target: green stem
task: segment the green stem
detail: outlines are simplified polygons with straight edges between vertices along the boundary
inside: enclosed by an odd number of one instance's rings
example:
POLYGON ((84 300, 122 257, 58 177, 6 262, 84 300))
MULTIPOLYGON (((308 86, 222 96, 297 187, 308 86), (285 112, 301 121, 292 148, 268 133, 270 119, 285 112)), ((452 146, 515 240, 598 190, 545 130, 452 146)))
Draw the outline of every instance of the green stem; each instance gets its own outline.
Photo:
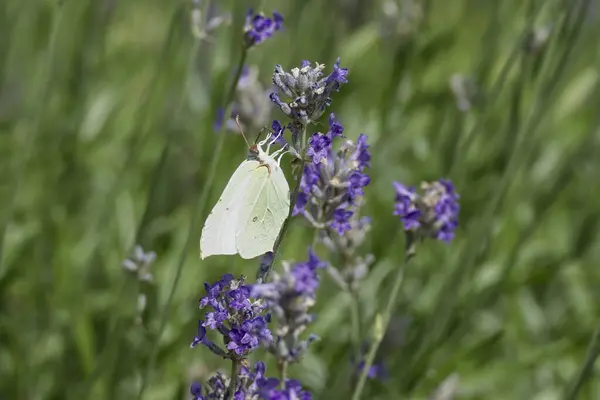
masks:
POLYGON ((360 340, 361 336, 360 317, 360 304, 357 291, 355 289, 349 288, 347 292, 350 297, 350 309, 352 329, 352 338, 354 350, 353 351, 355 361, 359 363, 360 353, 360 346, 361 348, 360 340))
POLYGON ((280 387, 283 389, 285 386, 285 381, 287 378, 287 372, 288 362, 286 361, 282 361, 278 363, 278 364, 280 375, 280 387))
POLYGON ((575 378, 572 384, 567 387, 569 388, 564 397, 565 400, 576 400, 580 391, 592 374, 595 362, 600 352, 600 323, 596 328, 596 329, 590 341, 585 361, 575 378))
POLYGON ((271 270, 277 258, 280 254, 280 251, 283 240, 288 230, 292 215, 296 202, 300 186, 305 165, 306 147, 306 136, 307 126, 304 126, 302 134, 301 160, 299 168, 296 175, 296 184, 291 194, 291 200, 288 215, 282 226, 279 236, 278 236, 273 248, 273 259, 266 269, 259 268, 256 279, 259 284, 266 281, 271 270))
POLYGON ((59 32, 63 19, 63 10, 64 4, 58 2, 54 7, 49 38, 46 53, 45 62, 41 67, 41 77, 39 81, 39 86, 36 91, 38 101, 35 105, 35 115, 30 129, 23 135, 19 135, 25 137, 23 148, 20 152, 20 158, 16 164, 13 174, 14 178, 8 191, 9 197, 7 202, 2 206, 4 215, 0 214, 0 277, 4 272, 4 248, 7 228, 12 219, 16 201, 22 185, 26 177, 27 167, 32 156, 36 140, 43 128, 42 125, 44 112, 48 104, 48 97, 51 91, 54 81, 52 78, 55 65, 59 32))
MULTIPOLYGON (((155 363, 158 351, 159 342, 166 325, 169 312, 182 272, 188 252, 189 248, 194 241, 192 236, 196 230, 196 224, 199 213, 201 216, 209 198, 210 189, 213 183, 224 144, 225 135, 223 131, 227 124, 223 123, 219 129, 217 143, 214 150, 214 153, 201 197, 192 211, 186 241, 180 253, 176 269, 175 277, 162 313, 157 334, 153 342, 152 348, 149 360, 143 373, 142 382, 138 395, 138 399, 142 399, 144 391, 147 386, 149 374, 155 363)), ((229 89, 225 104, 225 118, 230 115, 232 103, 247 55, 247 48, 243 47, 242 53, 239 61, 236 67, 234 78, 229 89)))
POLYGON ((373 364, 377 351, 381 343, 392 315, 401 284, 402 283, 405 269, 408 263, 415 253, 414 242, 412 235, 407 232, 406 239, 405 261, 403 266, 398 269, 392 290, 390 293, 386 307, 382 316, 382 325, 375 328, 374 340, 371 346, 359 379, 353 394, 352 400, 359 400, 365 385, 368 372, 373 364))
POLYGON ((240 362, 239 360, 233 358, 232 363, 230 378, 230 384, 226 396, 225 400, 229 400, 234 398, 235 395, 238 378, 238 373, 240 362))

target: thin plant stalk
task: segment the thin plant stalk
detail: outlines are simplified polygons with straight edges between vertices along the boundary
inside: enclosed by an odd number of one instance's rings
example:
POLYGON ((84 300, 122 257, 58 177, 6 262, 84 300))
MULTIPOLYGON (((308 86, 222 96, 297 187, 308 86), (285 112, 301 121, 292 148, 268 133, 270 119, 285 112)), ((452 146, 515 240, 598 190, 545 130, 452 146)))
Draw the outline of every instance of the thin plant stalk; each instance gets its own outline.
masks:
POLYGON ((564 400, 574 400, 578 398, 579 393, 585 384, 589 379, 593 372, 595 362, 600 353, 600 323, 599 323, 590 341, 587 352, 587 356, 578 373, 574 378, 573 383, 568 386, 564 396, 564 400))
POLYGON ((351 334, 354 349, 353 353, 357 362, 360 356, 360 341, 361 335, 360 312, 360 302, 358 294, 356 290, 349 288, 347 292, 350 298, 350 305, 349 305, 351 321, 352 331, 352 336, 351 334))
POLYGON ((287 378, 287 372, 288 362, 284 360, 278 363, 278 367, 280 375, 280 385, 282 389, 285 387, 285 381, 287 378))
POLYGON ((0 213, 0 276, 4 271, 4 250, 7 228, 12 219, 14 210, 15 203, 26 175, 27 166, 33 153, 36 140, 43 128, 42 123, 43 113, 48 102, 48 97, 54 82, 52 78, 56 60, 57 46, 59 32, 63 19, 63 4, 57 3, 54 8, 51 28, 46 53, 46 59, 44 64, 41 69, 41 75, 40 84, 36 91, 37 97, 39 101, 36 105, 35 116, 31 128, 24 136, 25 138, 24 150, 19 152, 20 158, 15 168, 14 178, 7 193, 10 193, 8 201, 3 207, 4 219, 0 213))
MULTIPOLYGON (((214 157, 212 158, 203 192, 201 197, 192 211, 186 240, 180 254, 176 269, 175 277, 166 302, 162 312, 159 324, 159 328, 153 343, 150 357, 142 376, 142 381, 138 395, 138 399, 142 399, 144 391, 147 386, 149 374, 155 363, 158 352, 158 344, 167 323, 167 319, 173 298, 179 282, 188 252, 188 249, 193 241, 193 234, 196 230, 196 223, 199 214, 202 214, 209 198, 210 189, 213 183, 224 144, 225 138, 224 130, 227 124, 223 122, 218 132, 218 137, 214 152, 214 157)), ((232 103, 235 95, 238 82, 240 78, 247 55, 248 48, 243 46, 240 59, 236 67, 234 79, 232 81, 225 103, 225 118, 231 114, 232 103)))
POLYGON ((405 270, 409 262, 415 254, 415 244, 413 236, 409 231, 406 235, 405 258, 404 265, 399 268, 396 275, 392 289, 388 298, 387 304, 382 316, 382 323, 380 327, 376 327, 373 343, 371 345, 357 384, 352 396, 352 400, 359 400, 365 385, 368 372, 374 362, 377 351, 382 341, 392 316, 401 284, 403 280, 405 270))
POLYGON ((235 395, 236 388, 238 379, 238 374, 240 363, 241 362, 237 359, 232 359, 231 373, 230 378, 230 383, 226 397, 226 400, 233 399, 235 395))

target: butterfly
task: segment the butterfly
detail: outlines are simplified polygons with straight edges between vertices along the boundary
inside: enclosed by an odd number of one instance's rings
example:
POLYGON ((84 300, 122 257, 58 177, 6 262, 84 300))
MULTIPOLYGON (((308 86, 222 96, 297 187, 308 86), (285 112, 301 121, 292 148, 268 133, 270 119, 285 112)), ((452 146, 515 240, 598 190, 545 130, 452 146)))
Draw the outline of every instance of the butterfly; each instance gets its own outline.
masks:
POLYGON ((290 201, 290 192, 288 183, 279 163, 286 152, 284 146, 273 153, 269 154, 271 146, 278 140, 270 132, 262 142, 249 146, 248 158, 240 164, 231 177, 224 190, 205 222, 200 239, 200 255, 202 259, 214 255, 229 255, 238 254, 245 259, 251 259, 267 252, 272 251, 283 224, 289 213, 290 201))

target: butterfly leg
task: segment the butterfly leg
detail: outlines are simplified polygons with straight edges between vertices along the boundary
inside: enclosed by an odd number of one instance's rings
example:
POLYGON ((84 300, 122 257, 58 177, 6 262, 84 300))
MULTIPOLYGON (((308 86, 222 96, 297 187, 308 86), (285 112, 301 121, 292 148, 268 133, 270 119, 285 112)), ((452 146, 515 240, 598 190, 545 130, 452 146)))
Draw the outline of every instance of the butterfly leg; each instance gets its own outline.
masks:
POLYGON ((290 153, 290 150, 285 151, 280 154, 278 153, 280 152, 287 147, 287 143, 283 148, 273 154, 273 156, 279 155, 279 156, 276 161, 278 166, 279 164, 280 166, 280 162, 283 156, 286 154, 290 153))
POLYGON ((281 134, 281 133, 277 135, 270 135, 269 137, 273 136, 272 137, 274 138, 268 143, 267 147, 266 152, 268 155, 270 150, 271 145, 273 145, 279 138, 281 134))
POLYGON ((258 145, 262 147, 262 146, 268 142, 272 135, 272 134, 270 131, 266 136, 264 140, 258 143, 258 145))
POLYGON ((271 155, 273 158, 275 157, 285 150, 288 146, 287 142, 285 145, 271 154, 271 155))

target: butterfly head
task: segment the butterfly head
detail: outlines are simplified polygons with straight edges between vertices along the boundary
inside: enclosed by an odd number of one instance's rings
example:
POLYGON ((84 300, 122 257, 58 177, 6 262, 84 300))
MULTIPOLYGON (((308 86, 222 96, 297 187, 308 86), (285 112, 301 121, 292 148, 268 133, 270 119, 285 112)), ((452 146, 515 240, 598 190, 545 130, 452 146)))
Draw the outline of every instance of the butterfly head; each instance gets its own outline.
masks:
POLYGON ((248 159, 258 159, 260 152, 259 154, 259 149, 257 145, 255 144, 254 144, 249 147, 248 155, 248 159))

